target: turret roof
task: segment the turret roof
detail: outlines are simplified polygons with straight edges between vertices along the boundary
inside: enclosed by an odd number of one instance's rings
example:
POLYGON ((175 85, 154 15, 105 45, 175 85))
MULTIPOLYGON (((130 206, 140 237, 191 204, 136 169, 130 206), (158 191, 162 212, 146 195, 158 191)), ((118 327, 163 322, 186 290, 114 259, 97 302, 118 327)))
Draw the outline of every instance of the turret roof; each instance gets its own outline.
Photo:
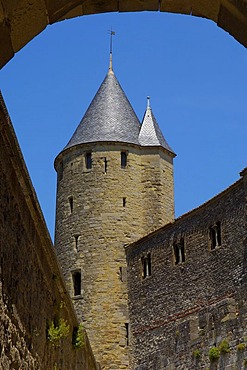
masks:
POLYGON ((142 123, 141 128, 139 135, 139 141, 140 145, 145 146, 160 146, 164 148, 175 155, 174 151, 171 148, 168 144, 163 135, 156 120, 149 103, 149 96, 148 98, 148 102, 147 106, 142 123))
POLYGON ((106 141, 139 144, 138 138, 140 130, 140 123, 131 105, 119 83, 110 65, 109 71, 97 92, 81 121, 69 142, 65 148, 66 149, 75 145, 93 142, 101 142, 106 141))

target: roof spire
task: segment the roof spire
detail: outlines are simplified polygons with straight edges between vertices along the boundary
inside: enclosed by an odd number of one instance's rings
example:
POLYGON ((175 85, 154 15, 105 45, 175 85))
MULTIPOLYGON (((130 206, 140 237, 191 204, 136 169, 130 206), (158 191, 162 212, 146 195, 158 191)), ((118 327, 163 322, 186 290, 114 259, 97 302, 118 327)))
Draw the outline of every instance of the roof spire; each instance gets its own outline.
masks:
POLYGON ((147 109, 150 108, 148 109, 152 108, 150 106, 150 96, 147 96, 147 109))
POLYGON ((112 30, 112 27, 111 30, 108 31, 110 35, 110 57, 109 68, 109 72, 113 72, 112 61, 112 36, 115 35, 115 31, 112 30))

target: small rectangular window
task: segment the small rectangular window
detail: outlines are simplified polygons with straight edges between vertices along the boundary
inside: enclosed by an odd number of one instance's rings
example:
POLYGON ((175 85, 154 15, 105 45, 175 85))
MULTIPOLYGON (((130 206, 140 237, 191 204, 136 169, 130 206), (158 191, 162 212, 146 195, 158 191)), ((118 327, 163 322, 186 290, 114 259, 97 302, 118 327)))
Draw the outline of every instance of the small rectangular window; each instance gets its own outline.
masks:
POLYGON ((91 169, 92 167, 92 154, 91 152, 87 152, 85 156, 86 163, 86 167, 87 169, 91 169))
POLYGON ((217 247, 221 246, 221 226, 220 222, 217 222, 209 228, 209 233, 211 246, 211 250, 215 249, 217 247))
POLYGON ((184 240, 185 239, 181 238, 180 241, 173 244, 174 255, 175 261, 175 265, 185 262, 185 255, 184 240))
POLYGON ((126 197, 123 197, 123 207, 127 206, 126 205, 126 197))
POLYGON ((80 235, 78 234, 74 236, 75 240, 75 248, 78 253, 79 247, 79 239, 80 235))
POLYGON ((129 323, 125 323, 126 335, 126 346, 129 346, 129 323))
POLYGON ((73 197, 72 196, 70 197, 69 198, 70 211, 72 214, 74 206, 73 201, 73 197))
POLYGON ((142 257, 141 259, 142 263, 142 275, 143 279, 144 279, 149 276, 151 276, 151 255, 149 252, 147 255, 142 257))
POLYGON ((121 168, 126 168, 127 164, 127 153, 125 152, 121 152, 121 168))
POLYGON ((108 159, 104 158, 104 169, 105 175, 107 172, 107 160, 108 159))
POLYGON ((74 296, 82 295, 81 294, 81 272, 77 271, 75 272, 73 272, 72 275, 73 280, 74 296))

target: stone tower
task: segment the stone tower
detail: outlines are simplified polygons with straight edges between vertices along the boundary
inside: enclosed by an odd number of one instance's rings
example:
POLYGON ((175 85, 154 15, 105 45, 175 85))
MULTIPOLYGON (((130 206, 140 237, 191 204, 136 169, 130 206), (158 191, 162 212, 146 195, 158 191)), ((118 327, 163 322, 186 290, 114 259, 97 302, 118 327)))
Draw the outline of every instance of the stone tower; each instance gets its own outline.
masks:
POLYGON ((174 219, 173 164, 174 153, 162 135, 148 102, 147 108, 141 125, 125 94, 116 78, 112 68, 112 60, 110 56, 110 67, 106 76, 70 141, 55 160, 55 168, 57 172, 57 197, 55 247, 78 316, 86 328, 96 358, 103 369, 128 369, 128 361, 129 328, 127 300, 125 246, 174 219))

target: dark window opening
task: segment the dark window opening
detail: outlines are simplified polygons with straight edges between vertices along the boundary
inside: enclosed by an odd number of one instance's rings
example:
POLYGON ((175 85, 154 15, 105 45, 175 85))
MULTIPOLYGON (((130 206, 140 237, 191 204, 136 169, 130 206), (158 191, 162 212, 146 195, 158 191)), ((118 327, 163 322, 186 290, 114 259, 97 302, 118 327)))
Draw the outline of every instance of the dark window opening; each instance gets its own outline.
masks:
POLYGON ((75 296, 81 295, 81 272, 77 271, 72 274, 73 278, 74 295, 75 296))
POLYGON ((127 164, 127 153, 125 152, 121 152, 121 168, 126 168, 127 164))
POLYGON ((122 267, 119 267, 119 277, 121 282, 123 282, 123 272, 122 267))
POLYGON ((108 159, 104 158, 104 172, 107 173, 107 160, 108 159))
POLYGON ((126 197, 123 197, 123 207, 127 206, 126 205, 126 197))
POLYGON ((142 257, 141 261, 142 259, 142 275, 143 279, 144 279, 149 276, 151 276, 151 254, 149 253, 146 255, 148 256, 142 257))
POLYGON ((175 265, 185 262, 185 255, 184 240, 185 239, 181 238, 180 242, 176 243, 173 244, 174 253, 175 261, 175 265))
POLYGON ((126 346, 130 345, 129 344, 129 323, 125 323, 126 335, 126 346))
POLYGON ((210 237, 211 245, 211 250, 215 249, 217 247, 221 246, 221 227, 220 222, 217 222, 209 228, 210 237))
POLYGON ((77 252, 79 248, 79 239, 80 235, 76 235, 74 236, 75 240, 75 246, 77 252))
POLYGON ((86 161, 86 167, 87 169, 91 169, 92 167, 92 154, 91 152, 87 152, 85 157, 86 161))
POLYGON ((73 201, 73 197, 69 197, 70 213, 71 212, 72 214, 74 206, 73 201))

